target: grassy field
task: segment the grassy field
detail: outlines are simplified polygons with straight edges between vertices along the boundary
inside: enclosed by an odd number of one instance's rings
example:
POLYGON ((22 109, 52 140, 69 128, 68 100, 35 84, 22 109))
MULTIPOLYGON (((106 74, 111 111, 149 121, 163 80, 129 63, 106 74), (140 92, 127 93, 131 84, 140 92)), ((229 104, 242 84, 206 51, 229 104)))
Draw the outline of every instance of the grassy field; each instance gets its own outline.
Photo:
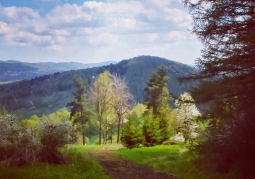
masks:
POLYGON ((138 163, 146 165, 151 166, 158 171, 167 173, 171 174, 175 176, 179 179, 227 179, 227 177, 220 174, 210 174, 202 173, 199 168, 195 162, 195 156, 182 146, 180 145, 164 145, 166 146, 144 147, 137 148, 131 149, 121 149, 114 151, 114 153, 125 157, 138 163))
POLYGON ((74 150, 63 151, 67 157, 68 163, 66 164, 58 165, 38 164, 21 167, 16 167, 12 168, 8 167, 0 166, 0 178, 3 179, 109 179, 109 177, 104 174, 102 168, 98 162, 94 159, 88 156, 81 155, 85 150, 91 150, 96 148, 96 146, 92 147, 88 148, 82 147, 72 147, 76 149, 74 150))

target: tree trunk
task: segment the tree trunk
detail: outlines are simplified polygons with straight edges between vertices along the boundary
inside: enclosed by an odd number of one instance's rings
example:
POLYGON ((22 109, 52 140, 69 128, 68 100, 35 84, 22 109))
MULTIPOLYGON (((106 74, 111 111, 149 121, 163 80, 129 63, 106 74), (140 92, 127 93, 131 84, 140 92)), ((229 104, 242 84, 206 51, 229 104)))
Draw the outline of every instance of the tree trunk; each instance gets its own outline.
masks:
POLYGON ((99 127, 99 140, 98 145, 101 145, 101 141, 102 131, 102 120, 100 118, 99 122, 100 120, 99 124, 100 122, 99 127))
POLYGON ((118 117, 118 129, 117 133, 118 131, 117 138, 117 145, 119 143, 120 137, 120 131, 121 119, 122 118, 118 117))

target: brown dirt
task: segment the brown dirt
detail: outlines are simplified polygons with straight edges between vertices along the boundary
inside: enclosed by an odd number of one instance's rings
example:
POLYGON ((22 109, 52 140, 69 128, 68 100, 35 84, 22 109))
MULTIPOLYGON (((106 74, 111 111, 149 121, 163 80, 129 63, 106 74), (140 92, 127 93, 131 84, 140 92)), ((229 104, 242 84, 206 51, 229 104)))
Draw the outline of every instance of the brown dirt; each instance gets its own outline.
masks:
POLYGON ((150 167, 138 164, 126 159, 121 156, 114 154, 108 149, 103 149, 105 150, 95 150, 87 152, 86 155, 90 155, 96 158, 101 164, 104 169, 105 173, 113 179, 176 179, 175 177, 171 176, 168 175, 164 173, 160 173, 154 170, 150 167))

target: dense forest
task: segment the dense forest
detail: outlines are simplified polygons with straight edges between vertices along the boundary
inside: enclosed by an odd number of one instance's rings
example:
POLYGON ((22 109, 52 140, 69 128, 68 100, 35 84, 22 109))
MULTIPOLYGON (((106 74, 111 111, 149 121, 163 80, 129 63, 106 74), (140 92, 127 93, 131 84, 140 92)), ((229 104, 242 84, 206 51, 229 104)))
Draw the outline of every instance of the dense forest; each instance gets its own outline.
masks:
POLYGON ((173 97, 177 97, 192 85, 189 83, 180 84, 177 78, 181 76, 186 76, 197 71, 196 70, 187 65, 161 58, 149 56, 141 56, 130 59, 121 61, 116 64, 112 64, 104 66, 80 70, 74 70, 60 73, 58 72, 53 74, 36 77, 30 80, 25 80, 0 86, 0 104, 10 111, 18 110, 18 114, 26 114, 26 117, 35 113, 39 115, 51 113, 66 106, 66 103, 70 100, 73 89, 73 80, 75 76, 81 76, 87 85, 90 86, 96 77, 101 73, 107 70, 112 74, 116 74, 125 79, 131 93, 134 97, 136 102, 142 102, 144 98, 144 94, 143 89, 146 85, 146 83, 152 71, 161 65, 165 65, 169 68, 167 73, 170 78, 168 85, 168 89, 173 97), (42 114, 40 108, 46 108, 42 114))

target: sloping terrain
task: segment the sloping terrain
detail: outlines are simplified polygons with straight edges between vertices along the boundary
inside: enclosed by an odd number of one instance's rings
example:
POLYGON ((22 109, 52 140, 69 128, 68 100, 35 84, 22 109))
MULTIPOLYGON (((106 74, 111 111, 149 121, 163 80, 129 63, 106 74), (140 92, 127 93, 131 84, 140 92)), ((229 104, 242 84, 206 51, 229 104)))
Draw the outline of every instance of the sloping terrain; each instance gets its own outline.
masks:
POLYGON ((0 82, 8 82, 22 80, 27 79, 31 79, 38 76, 44 76, 42 75, 52 74, 56 72, 60 72, 73 70, 90 68, 95 67, 106 65, 108 65, 112 63, 117 63, 112 61, 100 63, 90 63, 86 64, 74 62, 64 63, 65 62, 57 63, 50 62, 40 63, 32 63, 22 62, 11 60, 7 61, 0 61, 0 82))
POLYGON ((107 70, 111 73, 120 75, 126 81, 130 91, 133 95, 137 103, 138 102, 143 102, 144 94, 143 88, 144 89, 151 73, 157 69, 160 65, 164 65, 168 67, 168 75, 170 79, 168 86, 169 91, 172 96, 177 97, 193 84, 188 83, 180 84, 177 78, 179 77, 188 75, 196 72, 194 68, 184 64, 157 57, 147 56, 142 56, 122 61, 116 64, 111 64, 106 66, 90 68, 81 70, 73 70, 60 73, 58 72, 53 74, 36 77, 30 80, 25 80, 13 83, 2 85, 0 85, 0 104, 11 111, 15 111, 22 115, 26 110, 26 116, 34 114, 41 115, 40 111, 46 111, 45 115, 55 111, 55 110, 60 109, 66 106, 66 102, 71 100, 72 93, 75 89, 73 87, 73 80, 75 76, 81 76, 89 87, 91 85, 99 74, 107 70))

